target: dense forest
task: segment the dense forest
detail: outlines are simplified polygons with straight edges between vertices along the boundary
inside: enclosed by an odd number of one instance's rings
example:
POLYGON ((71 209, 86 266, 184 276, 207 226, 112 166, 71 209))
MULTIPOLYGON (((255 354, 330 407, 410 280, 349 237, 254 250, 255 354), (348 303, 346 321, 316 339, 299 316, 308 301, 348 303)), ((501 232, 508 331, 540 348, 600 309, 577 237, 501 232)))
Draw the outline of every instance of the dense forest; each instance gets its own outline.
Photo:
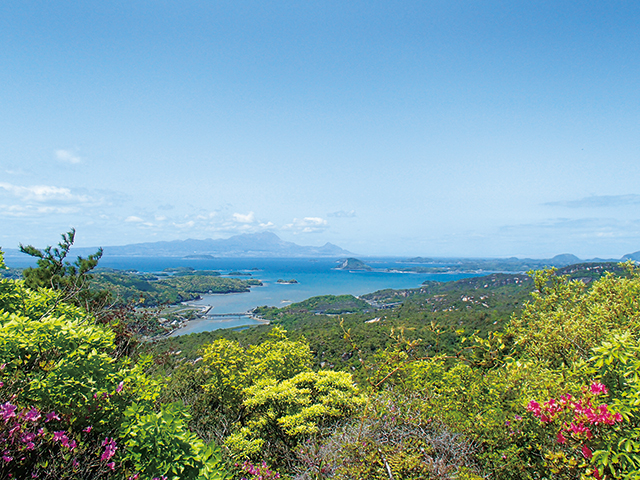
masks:
POLYGON ((255 312, 271 324, 239 330, 224 330, 148 341, 144 327, 152 311, 140 308, 140 295, 150 303, 180 301, 187 295, 213 290, 211 280, 221 280, 215 272, 176 271, 154 277, 96 270, 101 252, 71 263, 66 258, 74 239, 71 231, 56 248, 21 247, 38 259, 38 266, 0 281, 0 437, 2 478, 163 479, 515 479, 640 478, 640 277, 634 264, 584 264, 526 273, 493 274, 446 283, 428 282, 416 289, 378 291, 358 298, 346 295, 317 297, 279 309, 260 306, 255 312))

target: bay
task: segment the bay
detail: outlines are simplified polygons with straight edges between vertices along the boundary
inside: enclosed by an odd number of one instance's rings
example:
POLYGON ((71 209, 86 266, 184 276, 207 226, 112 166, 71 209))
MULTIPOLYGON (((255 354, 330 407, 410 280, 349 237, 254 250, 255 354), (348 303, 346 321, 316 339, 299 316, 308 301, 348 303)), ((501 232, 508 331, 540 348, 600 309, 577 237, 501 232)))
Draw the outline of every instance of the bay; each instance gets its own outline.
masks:
POLYGON ((350 294, 356 296, 388 288, 395 289, 418 288, 425 280, 442 281, 452 281, 481 274, 467 273, 438 273, 432 274, 400 272, 394 269, 410 266, 395 257, 359 257, 363 262, 372 267, 373 271, 352 271, 337 269, 342 260, 333 258, 218 258, 142 257, 106 256, 99 261, 101 267, 125 270, 132 269, 147 273, 162 272, 165 268, 190 267, 196 270, 216 270, 222 273, 241 272, 249 275, 234 277, 244 279, 254 278, 261 281, 264 285, 254 287, 247 293, 203 295, 201 300, 188 302, 192 305, 212 306, 206 319, 191 321, 173 335, 181 335, 224 328, 234 328, 260 323, 245 314, 257 306, 269 306, 282 307, 314 296, 350 294), (279 279, 286 281, 295 280, 299 283, 286 284, 278 283, 279 279), (221 314, 236 314, 235 316, 215 317, 221 314))

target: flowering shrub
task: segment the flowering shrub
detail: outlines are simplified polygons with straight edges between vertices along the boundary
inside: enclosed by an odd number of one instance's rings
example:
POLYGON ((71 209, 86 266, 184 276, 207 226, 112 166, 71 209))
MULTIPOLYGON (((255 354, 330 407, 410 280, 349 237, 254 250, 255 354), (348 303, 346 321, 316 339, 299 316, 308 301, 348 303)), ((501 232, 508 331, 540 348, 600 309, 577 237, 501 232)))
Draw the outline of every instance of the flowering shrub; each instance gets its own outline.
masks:
POLYGON ((606 403, 597 404, 600 397, 608 394, 607 388, 601 382, 593 382, 589 388, 584 387, 581 398, 575 398, 569 394, 562 395, 558 400, 552 398, 541 404, 533 400, 528 403, 527 410, 555 434, 555 446, 548 449, 544 454, 549 466, 554 473, 569 472, 573 474, 579 472, 586 475, 592 475, 596 478, 602 478, 606 465, 593 465, 593 451, 605 448, 608 440, 607 428, 623 421, 621 414, 612 412, 606 403))
MULTIPOLYGON (((133 480, 166 479, 221 479, 224 473, 215 457, 215 447, 206 447, 187 429, 183 411, 172 417, 172 407, 162 407, 156 413, 159 384, 143 373, 150 359, 141 357, 132 367, 128 358, 115 358, 114 332, 106 326, 96 325, 94 319, 81 308, 67 304, 57 292, 41 288, 36 291, 26 288, 22 281, 0 279, 0 415, 0 478, 85 479, 129 478, 133 480), (153 432, 154 448, 138 447, 132 435, 144 431, 153 432), (153 429, 145 422, 156 419, 153 429), (134 404, 133 415, 127 413, 134 404)), ((3 256, 0 250, 0 268, 4 267, 3 256)))
POLYGON ((236 467, 240 467, 241 470, 249 474, 249 477, 242 477, 242 480, 272 480, 279 479, 280 475, 276 472, 270 470, 267 465, 264 461, 259 465, 255 465, 248 461, 246 461, 241 464, 236 464, 236 467))

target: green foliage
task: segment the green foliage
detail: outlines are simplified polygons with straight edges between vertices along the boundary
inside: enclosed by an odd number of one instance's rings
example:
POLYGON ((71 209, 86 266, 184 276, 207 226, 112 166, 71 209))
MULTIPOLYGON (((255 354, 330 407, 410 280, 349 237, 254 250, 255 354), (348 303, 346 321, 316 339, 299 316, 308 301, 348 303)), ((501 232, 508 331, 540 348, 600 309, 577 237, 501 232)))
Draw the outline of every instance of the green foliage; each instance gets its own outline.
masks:
POLYGON ((245 390, 246 399, 243 403, 247 410, 247 419, 244 425, 235 433, 228 437, 225 443, 230 450, 233 457, 237 459, 251 458, 249 459, 270 458, 273 465, 280 466, 293 462, 292 453, 301 442, 319 433, 322 428, 354 414, 366 401, 355 386, 350 374, 330 371, 310 372, 301 372, 290 379, 279 381, 272 378, 265 378, 245 390))
POLYGON ((202 361, 196 365, 188 363, 175 370, 162 397, 167 401, 183 400, 191 409, 193 416, 190 426, 203 438, 222 440, 236 428, 236 424, 244 421, 247 412, 243 403, 246 397, 245 389, 262 379, 285 380, 310 369, 312 356, 307 343, 303 341, 292 341, 288 339, 284 330, 275 327, 264 342, 244 348, 236 341, 219 339, 204 347, 202 361))
POLYGON ((127 449, 128 458, 132 461, 134 470, 139 473, 142 479, 151 479, 155 477, 166 476, 172 480, 202 479, 219 480, 227 477, 221 467, 221 458, 219 450, 213 446, 208 447, 193 433, 187 427, 187 422, 190 416, 182 405, 178 403, 162 405, 159 412, 152 412, 140 405, 133 403, 125 410, 121 435, 127 449))
MULTIPOLYGON (((32 474, 45 478, 118 478, 135 473, 138 466, 159 476, 172 472, 181 472, 177 478, 221 478, 216 472, 223 473, 215 459, 215 450, 208 449, 187 430, 181 410, 175 407, 155 407, 161 386, 146 375, 151 359, 142 355, 134 366, 128 358, 117 358, 116 336, 109 326, 96 324, 94 318, 81 308, 62 301, 62 292, 41 287, 36 290, 27 288, 24 281, 0 280, 0 400, 4 401, 0 407, 4 422, 0 427, 0 450, 6 453, 0 472, 23 478, 30 478, 32 474), (172 457, 171 466, 164 462, 160 450, 146 449, 134 443, 124 448, 118 447, 115 438, 122 437, 125 442, 149 427, 149 421, 156 426, 154 434, 169 452, 183 452, 172 457), (43 426, 35 431, 37 422, 42 422, 43 426)), ((0 267, 4 263, 0 251, 0 267)))
POLYGON ((36 248, 30 245, 26 246, 20 244, 21 252, 37 258, 37 268, 29 267, 23 271, 24 282, 30 289, 49 288, 63 292, 66 300, 87 307, 94 308, 104 302, 107 292, 101 293, 89 290, 88 283, 91 277, 88 273, 95 268, 103 253, 102 248, 85 258, 78 256, 75 262, 71 263, 66 259, 75 239, 75 228, 62 235, 62 240, 57 247, 49 246, 42 250, 36 248))
POLYGON ((570 366, 576 361, 589 359, 593 348, 599 345, 605 337, 611 333, 629 331, 636 336, 640 331, 640 282, 633 272, 629 278, 614 277, 611 273, 596 281, 589 290, 581 280, 568 281, 565 277, 558 277, 552 269, 534 273, 537 292, 533 292, 533 301, 526 305, 521 316, 513 318, 509 330, 516 338, 516 343, 523 355, 544 363, 549 363, 555 366, 570 366))

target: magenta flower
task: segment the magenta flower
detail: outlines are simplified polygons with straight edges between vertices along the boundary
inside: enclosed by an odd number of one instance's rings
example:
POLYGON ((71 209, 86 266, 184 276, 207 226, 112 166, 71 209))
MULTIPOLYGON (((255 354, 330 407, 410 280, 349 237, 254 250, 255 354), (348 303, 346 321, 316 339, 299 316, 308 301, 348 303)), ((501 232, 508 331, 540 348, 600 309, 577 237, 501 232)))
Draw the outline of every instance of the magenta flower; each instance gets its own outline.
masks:
POLYGON ((25 420, 34 422, 38 420, 41 416, 38 410, 34 407, 25 414, 25 420))
POLYGON ((116 393, 120 393, 123 389, 123 381, 121 381, 118 385, 116 389, 116 393))
POLYGON ((597 395, 603 394, 607 395, 608 391, 605 385, 599 382, 593 382, 590 387, 590 390, 592 394, 597 395))
POLYGON ((54 442, 59 441, 68 441, 68 437, 66 435, 65 431, 55 431, 54 433, 53 440, 54 442))
POLYGON ((6 422, 10 418, 15 417, 16 415, 17 406, 14 405, 9 402, 3 403, 5 404, 0 405, 0 414, 5 421, 6 422))
POLYGON ((88 426, 84 429, 82 430, 86 433, 90 433, 92 429, 92 426, 88 426))
POLYGON ((45 423, 47 423, 53 420, 60 420, 59 416, 57 415, 55 411, 53 411, 51 412, 46 414, 45 417, 45 423))
POLYGON ((106 450, 102 453, 101 458, 102 461, 108 461, 114 456, 117 449, 116 443, 114 439, 107 437, 102 443, 106 450))

